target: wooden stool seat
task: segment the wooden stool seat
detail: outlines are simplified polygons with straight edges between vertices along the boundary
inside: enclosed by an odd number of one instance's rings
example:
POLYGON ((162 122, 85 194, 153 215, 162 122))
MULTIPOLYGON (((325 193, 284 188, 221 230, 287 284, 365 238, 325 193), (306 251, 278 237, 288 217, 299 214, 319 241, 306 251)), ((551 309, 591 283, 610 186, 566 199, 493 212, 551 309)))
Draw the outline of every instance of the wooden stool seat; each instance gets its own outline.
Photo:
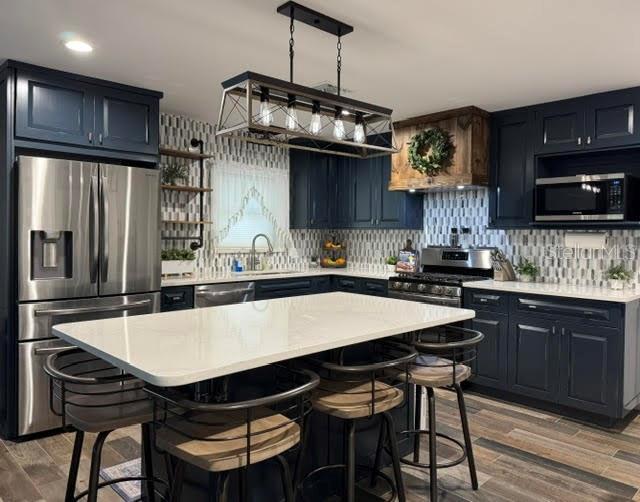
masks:
POLYGON ((372 407, 372 382, 361 382, 355 383, 336 381, 322 380, 312 396, 312 401, 314 409, 339 418, 348 419, 360 418, 384 412, 394 408, 402 403, 404 395, 403 391, 378 380, 375 381, 375 402, 372 407))
MULTIPOLYGON (((245 435, 247 431, 246 415, 244 411, 224 411, 215 413, 203 413, 191 415, 188 422, 178 417, 168 419, 165 426, 157 430, 157 444, 161 449, 186 462, 211 472, 220 472, 240 468, 247 465, 247 441, 245 437, 234 439, 226 439, 245 435), (202 439, 189 439, 185 434, 202 439), (171 429, 172 425, 177 427, 180 432, 171 429), (197 421, 206 423, 193 423, 197 421)), ((281 454, 300 442, 300 428, 298 424, 283 416, 265 408, 258 408, 253 411, 254 418, 251 422, 250 459, 252 465, 281 454)))
MULTIPOLYGON (((432 388, 445 387, 460 383, 468 379, 471 375, 471 367, 461 364, 455 364, 455 382, 452 361, 443 358, 435 357, 429 357, 428 362, 429 366, 413 365, 409 367, 409 381, 414 384, 432 388)), ((398 372, 397 377, 399 381, 404 381, 407 375, 402 372, 398 372)))

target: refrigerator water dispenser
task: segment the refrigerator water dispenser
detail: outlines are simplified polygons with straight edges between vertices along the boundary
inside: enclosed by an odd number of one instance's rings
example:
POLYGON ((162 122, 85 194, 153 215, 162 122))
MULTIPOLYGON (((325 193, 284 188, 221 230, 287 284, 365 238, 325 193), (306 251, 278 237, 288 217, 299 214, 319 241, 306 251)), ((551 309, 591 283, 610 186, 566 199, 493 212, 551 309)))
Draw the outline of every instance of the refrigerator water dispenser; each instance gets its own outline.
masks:
POLYGON ((73 249, 72 240, 73 233, 70 231, 35 231, 31 230, 31 280, 48 279, 59 279, 72 278, 73 249))

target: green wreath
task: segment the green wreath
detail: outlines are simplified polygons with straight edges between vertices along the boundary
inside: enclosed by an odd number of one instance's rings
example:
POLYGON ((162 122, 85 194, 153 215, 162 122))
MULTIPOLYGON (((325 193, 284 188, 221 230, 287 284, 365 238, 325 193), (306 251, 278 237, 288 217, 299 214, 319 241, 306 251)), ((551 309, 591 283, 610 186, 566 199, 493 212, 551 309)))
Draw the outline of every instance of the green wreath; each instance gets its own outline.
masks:
POLYGON ((412 168, 423 174, 430 176, 435 176, 451 165, 455 148, 451 140, 450 134, 446 131, 438 127, 434 127, 420 132, 414 135, 409 143, 408 154, 408 161, 412 168))

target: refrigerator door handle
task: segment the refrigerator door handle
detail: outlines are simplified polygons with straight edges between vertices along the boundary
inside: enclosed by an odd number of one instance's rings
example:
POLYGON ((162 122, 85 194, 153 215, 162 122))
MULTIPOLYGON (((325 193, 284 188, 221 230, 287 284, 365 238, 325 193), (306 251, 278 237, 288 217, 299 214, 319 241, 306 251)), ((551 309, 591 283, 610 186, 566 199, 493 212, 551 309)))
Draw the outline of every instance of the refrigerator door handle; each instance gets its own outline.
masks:
POLYGON ((108 191, 107 187, 108 179, 105 175, 102 178, 101 190, 102 212, 102 224, 101 233, 102 251, 101 274, 101 281, 106 282, 108 278, 109 258, 109 247, 108 243, 109 229, 109 206, 108 191))
POLYGON ((93 213, 92 218, 90 221, 90 244, 91 248, 90 277, 90 283, 96 283, 97 281, 99 262, 99 241, 98 230, 100 225, 100 221, 98 177, 92 175, 91 179, 90 206, 93 213))
POLYGON ((34 310, 34 316, 58 316, 83 314, 131 310, 147 306, 151 304, 153 300, 147 299, 124 304, 100 307, 84 307, 64 309, 52 309, 34 310))

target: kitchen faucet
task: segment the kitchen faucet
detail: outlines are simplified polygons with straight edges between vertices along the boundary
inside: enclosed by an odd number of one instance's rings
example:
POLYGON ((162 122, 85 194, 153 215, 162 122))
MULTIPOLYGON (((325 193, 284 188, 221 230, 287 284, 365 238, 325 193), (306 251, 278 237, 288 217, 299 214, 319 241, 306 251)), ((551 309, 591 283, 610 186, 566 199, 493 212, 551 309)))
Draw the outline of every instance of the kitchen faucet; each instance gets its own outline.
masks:
POLYGON ((254 271, 256 270, 256 254, 255 245, 256 241, 259 237, 263 237, 266 241, 268 246, 268 250, 267 254, 273 254, 273 247, 268 236, 262 233, 254 235, 252 242, 251 252, 249 262, 249 270, 254 271))

